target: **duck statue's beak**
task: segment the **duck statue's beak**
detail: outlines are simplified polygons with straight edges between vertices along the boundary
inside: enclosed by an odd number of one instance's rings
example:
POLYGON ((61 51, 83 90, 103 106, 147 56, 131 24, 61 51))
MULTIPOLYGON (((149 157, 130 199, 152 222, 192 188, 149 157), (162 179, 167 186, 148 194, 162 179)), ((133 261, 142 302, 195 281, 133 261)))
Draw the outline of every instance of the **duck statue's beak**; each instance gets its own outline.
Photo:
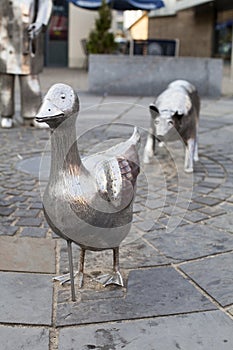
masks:
POLYGON ((48 99, 44 99, 44 100, 36 116, 35 117, 36 121, 40 123, 54 120, 58 118, 64 117, 64 112, 55 105, 52 101, 48 99))

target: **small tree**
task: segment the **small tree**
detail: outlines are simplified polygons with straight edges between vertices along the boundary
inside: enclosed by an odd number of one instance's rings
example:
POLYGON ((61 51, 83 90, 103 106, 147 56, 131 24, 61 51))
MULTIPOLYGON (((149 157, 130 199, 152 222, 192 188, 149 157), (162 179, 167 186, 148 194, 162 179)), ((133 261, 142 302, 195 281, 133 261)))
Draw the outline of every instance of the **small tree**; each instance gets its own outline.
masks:
POLYGON ((95 24, 95 29, 90 32, 89 37, 87 41, 87 50, 89 54, 91 53, 95 54, 102 53, 109 54, 113 52, 116 48, 116 44, 114 41, 114 34, 109 31, 111 27, 112 17, 111 10, 106 3, 105 0, 102 0, 102 2, 101 6, 98 11, 99 16, 100 17, 96 19, 95 24))

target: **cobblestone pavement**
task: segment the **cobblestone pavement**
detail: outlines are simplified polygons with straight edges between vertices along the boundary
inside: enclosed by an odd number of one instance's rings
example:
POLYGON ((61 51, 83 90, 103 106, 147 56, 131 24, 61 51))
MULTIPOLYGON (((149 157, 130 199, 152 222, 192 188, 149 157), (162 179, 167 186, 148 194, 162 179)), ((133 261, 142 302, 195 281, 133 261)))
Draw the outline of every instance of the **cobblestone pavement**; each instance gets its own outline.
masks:
MULTIPOLYGON (((196 163, 194 175, 186 175, 183 171, 183 148, 179 141, 161 150, 150 166, 142 166, 134 208, 134 219, 131 231, 120 247, 120 262, 125 284, 124 289, 113 286, 103 287, 93 280, 96 275, 107 272, 111 266, 112 253, 108 251, 100 252, 87 252, 84 285, 82 291, 76 286, 77 302, 71 302, 69 285, 64 287, 51 280, 53 276, 68 271, 68 260, 65 242, 53 234, 46 224, 42 210, 40 191, 43 187, 39 180, 39 172, 49 173, 45 162, 42 168, 39 161, 47 156, 49 131, 22 126, 18 115, 16 128, 1 131, 0 165, 1 175, 0 210, 1 221, 0 226, 0 350, 22 349, 27 350, 84 350, 95 349, 116 350, 120 349, 171 350, 181 349, 190 350, 233 350, 233 193, 232 189, 233 169, 233 99, 225 97, 217 100, 202 99, 199 141, 200 147, 200 161, 196 163)), ((148 106, 152 98, 96 96, 80 92, 81 110, 77 125, 81 154, 90 154, 130 135, 134 123, 138 126, 142 136, 141 156, 149 122, 148 106)), ((74 246, 74 262, 77 267, 79 248, 74 246)))

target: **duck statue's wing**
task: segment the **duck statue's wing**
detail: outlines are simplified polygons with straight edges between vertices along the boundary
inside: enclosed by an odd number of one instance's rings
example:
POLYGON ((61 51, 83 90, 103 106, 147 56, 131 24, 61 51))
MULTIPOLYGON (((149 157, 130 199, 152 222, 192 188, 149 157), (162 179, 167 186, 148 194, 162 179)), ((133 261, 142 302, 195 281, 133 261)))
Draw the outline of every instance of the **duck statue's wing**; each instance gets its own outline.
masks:
POLYGON ((105 159, 99 162, 96 166, 96 181, 99 192, 102 197, 106 199, 114 205, 114 207, 126 207, 132 200, 134 195, 136 180, 140 170, 138 151, 138 147, 140 140, 137 130, 135 128, 134 133, 130 139, 117 145, 102 153, 105 157, 105 159))
POLYGON ((118 162, 116 158, 112 156, 112 158, 101 161, 96 165, 95 177, 98 191, 101 197, 106 200, 110 202, 115 206, 117 206, 121 203, 122 187, 122 179, 120 170, 118 162))

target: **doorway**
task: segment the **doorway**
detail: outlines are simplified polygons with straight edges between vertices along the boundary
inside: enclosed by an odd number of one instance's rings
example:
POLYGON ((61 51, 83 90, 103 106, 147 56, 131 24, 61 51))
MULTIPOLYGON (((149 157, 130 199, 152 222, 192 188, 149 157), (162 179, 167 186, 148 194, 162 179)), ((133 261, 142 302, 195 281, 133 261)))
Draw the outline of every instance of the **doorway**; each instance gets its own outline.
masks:
POLYGON ((46 35, 45 46, 46 44, 45 55, 45 66, 52 67, 67 67, 68 63, 68 4, 67 0, 53 0, 53 11, 51 19, 46 35))

